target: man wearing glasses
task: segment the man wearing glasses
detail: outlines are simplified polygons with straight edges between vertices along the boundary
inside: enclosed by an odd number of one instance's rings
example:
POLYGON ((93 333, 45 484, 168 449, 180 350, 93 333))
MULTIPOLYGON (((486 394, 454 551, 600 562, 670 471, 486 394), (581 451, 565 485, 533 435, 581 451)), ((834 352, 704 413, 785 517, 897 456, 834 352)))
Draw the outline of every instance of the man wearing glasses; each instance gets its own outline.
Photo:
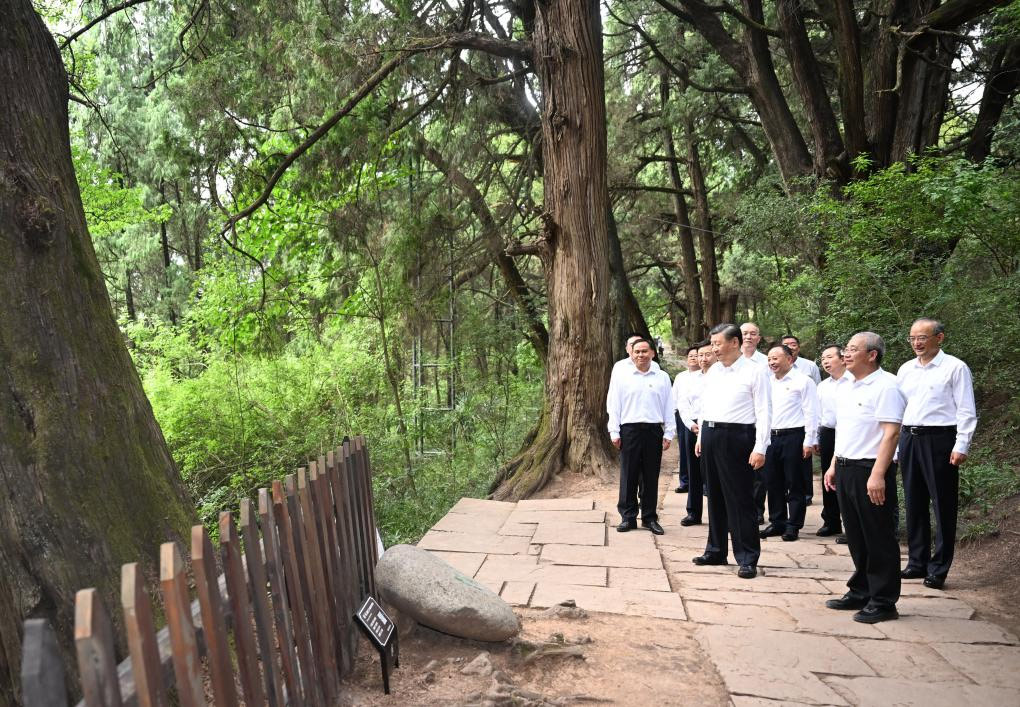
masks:
POLYGON ((896 467, 892 461, 906 404, 895 377, 880 367, 885 348, 882 338, 873 332, 860 332, 852 337, 844 351, 846 366, 853 379, 842 386, 836 408, 835 456, 824 477, 825 488, 837 491, 844 528, 855 570, 847 583, 848 591, 843 597, 826 601, 827 608, 839 610, 857 610, 852 619, 864 623, 875 623, 898 618, 896 607, 901 588, 899 545, 896 538, 896 467))
POLYGON ((903 477, 909 554, 907 565, 900 575, 905 579, 924 578, 924 586, 942 590, 954 555, 958 510, 959 466, 965 461, 977 421, 971 372, 965 362, 940 350, 945 336, 943 324, 936 320, 923 317, 912 324, 908 340, 917 357, 902 364, 897 375, 900 389, 906 400, 898 455, 903 477), (929 502, 933 506, 935 518, 934 553, 931 544, 929 502))

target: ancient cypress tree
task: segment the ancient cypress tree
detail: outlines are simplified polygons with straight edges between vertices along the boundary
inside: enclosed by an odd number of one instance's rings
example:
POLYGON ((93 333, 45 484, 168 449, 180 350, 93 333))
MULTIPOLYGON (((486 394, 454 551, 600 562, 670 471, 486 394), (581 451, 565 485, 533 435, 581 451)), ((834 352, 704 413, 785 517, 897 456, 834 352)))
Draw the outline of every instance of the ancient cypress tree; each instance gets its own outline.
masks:
POLYGON ((29 0, 0 0, 0 179, 0 439, 0 704, 16 703, 22 620, 29 617, 50 618, 70 657, 74 591, 87 586, 98 586, 110 604, 116 596, 121 563, 138 560, 151 567, 161 541, 182 535, 195 516, 118 328, 86 225, 70 153, 67 78, 56 45, 29 0))

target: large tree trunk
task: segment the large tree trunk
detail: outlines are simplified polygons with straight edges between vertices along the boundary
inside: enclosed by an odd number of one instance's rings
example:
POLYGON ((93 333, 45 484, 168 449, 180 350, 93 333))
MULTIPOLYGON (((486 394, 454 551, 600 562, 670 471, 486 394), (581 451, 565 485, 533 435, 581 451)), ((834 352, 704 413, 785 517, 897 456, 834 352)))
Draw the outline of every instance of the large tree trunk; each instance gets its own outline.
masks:
POLYGON ((499 473, 493 496, 501 499, 525 497, 540 488, 560 470, 608 472, 614 464, 606 426, 605 401, 610 368, 609 283, 607 222, 608 192, 606 181, 606 118, 599 4, 593 0, 549 0, 537 3, 534 43, 537 70, 541 82, 544 177, 544 257, 548 294, 549 354, 547 359, 545 401, 537 427, 522 451, 499 473))
POLYGON ((629 281, 626 270, 615 217, 611 205, 607 205, 607 225, 609 249, 609 261, 613 286, 610 304, 613 337, 612 348, 614 361, 626 355, 625 349, 626 339, 631 332, 640 333, 643 337, 650 338, 650 331, 629 281))
POLYGON ((990 154, 994 132, 1006 106, 1020 88, 1020 39, 1012 39, 999 47, 996 51, 989 72, 989 77, 984 87, 977 119, 966 152, 967 157, 976 162, 981 162, 990 154))
POLYGON ((114 319, 111 305, 87 229, 70 153, 65 72, 56 45, 29 0, 0 0, 0 103, 4 108, 0 131, 0 287, 0 538, 0 704, 15 704, 20 663, 21 622, 31 616, 51 619, 68 660, 72 655, 73 593, 81 587, 98 586, 109 606, 116 602, 121 563, 139 560, 152 571, 160 542, 185 535, 195 516, 114 319))
POLYGON ((687 163, 695 207, 695 226, 698 230, 698 242, 701 259, 700 273, 704 305, 704 322, 709 327, 721 322, 720 316, 721 312, 720 289, 714 232, 708 198, 708 191, 697 144, 693 120, 688 117, 685 121, 685 139, 687 150, 687 163))

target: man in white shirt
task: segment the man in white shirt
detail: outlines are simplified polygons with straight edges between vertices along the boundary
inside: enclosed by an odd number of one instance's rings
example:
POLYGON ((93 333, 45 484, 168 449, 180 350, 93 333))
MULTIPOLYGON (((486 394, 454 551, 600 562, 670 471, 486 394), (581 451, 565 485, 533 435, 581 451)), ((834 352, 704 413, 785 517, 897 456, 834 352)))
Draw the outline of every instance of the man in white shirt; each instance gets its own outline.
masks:
POLYGON ((618 507, 622 520, 617 530, 624 533, 637 527, 636 521, 639 498, 643 526, 658 536, 664 532, 657 519, 658 479, 662 452, 669 447, 676 431, 671 386, 668 374, 651 368, 652 344, 643 338, 633 343, 632 350, 635 365, 631 370, 622 369, 620 374, 612 378, 607 397, 608 428, 612 442, 621 452, 621 477, 618 507))
POLYGON ((681 424, 679 412, 681 401, 686 395, 687 389, 690 385, 691 377, 701 375, 700 367, 698 361, 698 344, 687 347, 686 358, 687 370, 679 372, 672 383, 672 393, 675 411, 675 417, 678 433, 677 438, 679 462, 679 481, 675 493, 688 493, 689 482, 690 456, 685 452, 689 447, 692 455, 695 441, 689 429, 681 424))
POLYGON ((718 361, 707 371, 702 394, 697 449, 709 496, 709 533, 704 554, 691 560, 697 565, 721 565, 727 563, 727 534, 732 542, 734 557, 739 565, 738 576, 747 579, 756 577, 760 548, 753 491, 754 473, 764 465, 770 430, 770 405, 767 369, 752 362, 741 354, 742 337, 739 328, 733 324, 720 324, 712 328, 710 340, 718 361))
POLYGON ((835 456, 823 479, 826 487, 837 491, 850 553, 856 569, 847 583, 849 591, 842 597, 825 602, 828 608, 840 610, 858 610, 853 617, 857 622, 874 623, 898 618, 896 607, 901 588, 899 547, 896 537, 896 467, 893 458, 906 404, 894 376, 880 368, 885 346, 882 338, 873 332, 860 332, 851 338, 844 350, 844 359, 853 378, 841 387, 836 409, 835 456))
POLYGON ((699 427, 697 422, 701 412, 701 399, 704 386, 705 375, 716 360, 714 352, 709 342, 705 341, 699 343, 698 356, 700 370, 690 376, 689 383, 686 387, 686 394, 678 402, 678 412, 681 426, 689 435, 688 443, 680 451, 688 455, 689 483, 687 503, 687 514, 680 522, 682 526, 700 525, 702 521, 703 509, 703 495, 704 487, 699 458, 695 453, 695 448, 699 427))
POLYGON ((977 420, 971 372, 965 363, 940 349, 945 336, 943 325, 936 320, 923 318, 912 323, 908 340, 917 357, 904 363, 897 374, 900 389, 906 399, 898 456, 903 478, 909 553, 907 565, 901 575, 905 579, 924 577, 924 585, 938 590, 943 587, 954 556, 958 509, 959 467, 966 459, 977 420), (931 547, 929 503, 934 506, 935 524, 934 553, 931 547))
MULTIPOLYGON (((813 361, 799 356, 801 347, 797 336, 790 334, 782 336, 781 343, 793 351, 794 357, 794 369, 811 378, 817 387, 821 379, 819 368, 813 361)), ((814 481, 813 472, 813 458, 809 457, 802 461, 802 472, 804 476, 806 492, 805 503, 811 505, 813 498, 814 481)))
MULTIPOLYGON (((834 451, 836 416, 836 407, 840 386, 853 378, 846 373, 842 347, 837 344, 829 344, 822 349, 821 356, 822 367, 829 376, 818 385, 817 389, 819 401, 819 425, 816 449, 823 472, 830 466, 834 451)), ((819 536, 824 537, 842 534, 842 526, 837 493, 823 486, 823 507, 821 512, 822 526, 815 532, 819 536)))
POLYGON ((760 352, 757 348, 761 340, 760 329, 754 322, 746 322, 740 326, 740 330, 742 339, 741 350, 741 355, 756 363, 767 367, 767 363, 766 356, 760 352))
POLYGON ((815 385, 808 377, 793 369, 794 354, 787 346, 780 344, 772 347, 768 352, 772 404, 771 441, 766 454, 765 471, 769 511, 769 525, 760 532, 761 539, 780 535, 783 541, 796 541, 805 519, 803 460, 811 457, 816 440, 818 412, 818 403, 815 385))
MULTIPOLYGON (((625 350, 628 356, 615 362, 611 372, 611 378, 616 375, 619 370, 633 368, 635 364, 633 353, 633 344, 642 338, 641 334, 634 333, 628 336, 625 347, 625 350)), ((650 363, 650 367, 654 371, 660 370, 658 363, 653 359, 650 363)))

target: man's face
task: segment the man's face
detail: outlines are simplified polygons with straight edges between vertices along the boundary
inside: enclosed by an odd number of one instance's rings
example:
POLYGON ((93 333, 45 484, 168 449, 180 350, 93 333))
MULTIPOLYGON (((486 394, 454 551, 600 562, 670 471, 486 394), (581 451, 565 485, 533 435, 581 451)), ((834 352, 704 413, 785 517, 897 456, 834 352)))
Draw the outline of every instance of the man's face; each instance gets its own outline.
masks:
POLYGON ((791 349, 795 358, 799 356, 800 346, 796 339, 790 338, 783 338, 782 343, 791 349))
POLYGON ((822 367, 828 375, 837 377, 842 375, 845 368, 840 351, 837 347, 829 347, 821 354, 821 361, 822 367))
POLYGON ((847 370, 856 378, 860 378, 862 374, 866 375, 870 372, 872 364, 871 363, 877 356, 877 352, 868 351, 866 341, 863 337, 856 335, 850 339, 844 351, 844 355, 843 359, 847 370))
POLYGON ((640 340, 640 337, 634 336, 628 339, 626 344, 625 349, 628 355, 634 361, 633 349, 634 343, 640 340))
POLYGON ((769 368, 776 374, 782 376, 789 372, 792 366, 793 360, 782 348, 777 347, 773 347, 767 354, 769 368))
POLYGON ((719 333, 711 335, 710 341, 714 353, 717 359, 724 358, 735 349, 739 349, 741 345, 741 339, 727 339, 723 333, 719 333))
POLYGON ((717 361, 716 356, 711 345, 700 348, 698 351, 698 358, 700 367, 703 372, 707 372, 710 367, 717 361))
POLYGON ((756 349, 761 339, 760 333, 758 328, 756 325, 749 323, 745 323, 740 328, 742 336, 742 341, 743 347, 747 350, 752 350, 756 349))
POLYGON ((932 358, 938 353, 945 334, 935 334, 935 325, 930 322, 915 322, 910 329, 908 340, 914 352, 918 357, 926 358, 932 358))
POLYGON ((643 371, 648 369, 652 356, 652 351, 647 342, 640 341, 632 346, 632 356, 638 369, 643 371))
POLYGON ((687 364, 688 370, 697 370, 699 366, 699 353, 697 349, 693 349, 687 353, 687 364))

